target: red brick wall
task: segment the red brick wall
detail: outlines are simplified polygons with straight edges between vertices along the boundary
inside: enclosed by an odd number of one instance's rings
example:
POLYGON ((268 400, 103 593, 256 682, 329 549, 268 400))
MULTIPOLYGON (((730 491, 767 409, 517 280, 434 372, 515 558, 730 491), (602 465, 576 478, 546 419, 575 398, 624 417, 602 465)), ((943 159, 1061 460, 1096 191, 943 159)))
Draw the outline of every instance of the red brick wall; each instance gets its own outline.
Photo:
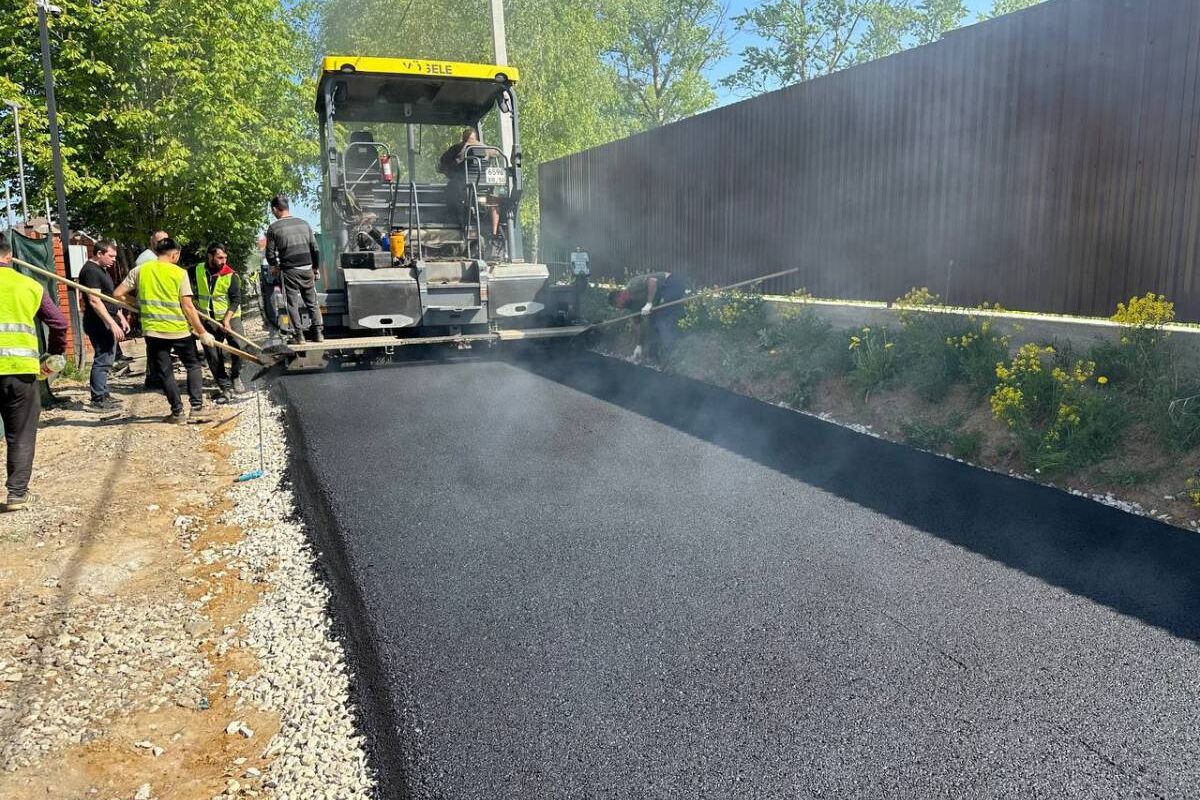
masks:
MULTIPOLYGON (((69 331, 66 354, 69 359, 75 356, 75 333, 71 317, 67 288, 60 281, 57 285, 58 293, 58 306, 68 321, 69 331)), ((56 273, 63 277, 68 277, 60 237, 54 236, 53 241, 56 273)), ((86 336, 84 339, 86 348, 86 336)))

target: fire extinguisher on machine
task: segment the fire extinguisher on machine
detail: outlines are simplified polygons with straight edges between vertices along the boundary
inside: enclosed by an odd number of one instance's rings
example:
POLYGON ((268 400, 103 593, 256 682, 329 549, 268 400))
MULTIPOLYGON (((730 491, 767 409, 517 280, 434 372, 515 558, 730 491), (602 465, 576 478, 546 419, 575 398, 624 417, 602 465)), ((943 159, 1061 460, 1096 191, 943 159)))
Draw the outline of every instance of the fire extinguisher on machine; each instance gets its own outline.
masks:
POLYGON ((381 172, 384 182, 389 183, 393 182, 393 173, 389 155, 380 155, 381 172))

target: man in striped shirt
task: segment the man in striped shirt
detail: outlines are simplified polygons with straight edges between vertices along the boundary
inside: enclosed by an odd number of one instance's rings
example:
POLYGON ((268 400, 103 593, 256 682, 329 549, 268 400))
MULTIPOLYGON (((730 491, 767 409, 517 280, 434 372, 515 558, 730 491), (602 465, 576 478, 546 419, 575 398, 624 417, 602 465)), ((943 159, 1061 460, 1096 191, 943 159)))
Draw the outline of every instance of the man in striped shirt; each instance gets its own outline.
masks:
POLYGON ((302 327, 301 307, 306 309, 311 323, 313 341, 324 342, 322 317, 316 290, 316 282, 320 280, 319 252, 312 229, 304 220, 291 216, 288 198, 278 195, 271 200, 271 210, 276 219, 268 228, 266 234, 265 256, 273 275, 281 275, 292 329, 292 342, 298 344, 305 343, 305 333, 302 327))

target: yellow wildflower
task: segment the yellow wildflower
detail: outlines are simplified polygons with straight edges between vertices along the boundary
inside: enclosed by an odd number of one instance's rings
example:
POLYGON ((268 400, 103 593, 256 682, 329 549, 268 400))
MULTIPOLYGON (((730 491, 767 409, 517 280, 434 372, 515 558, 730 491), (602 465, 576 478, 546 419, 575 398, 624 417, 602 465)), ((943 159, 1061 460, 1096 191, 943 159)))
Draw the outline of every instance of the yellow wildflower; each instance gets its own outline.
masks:
POLYGON ((1113 316, 1113 320, 1127 327, 1138 328, 1159 328, 1174 321, 1175 317, 1174 304, 1163 295, 1156 294, 1151 292, 1142 297, 1132 297, 1128 303, 1119 303, 1116 312, 1113 316))

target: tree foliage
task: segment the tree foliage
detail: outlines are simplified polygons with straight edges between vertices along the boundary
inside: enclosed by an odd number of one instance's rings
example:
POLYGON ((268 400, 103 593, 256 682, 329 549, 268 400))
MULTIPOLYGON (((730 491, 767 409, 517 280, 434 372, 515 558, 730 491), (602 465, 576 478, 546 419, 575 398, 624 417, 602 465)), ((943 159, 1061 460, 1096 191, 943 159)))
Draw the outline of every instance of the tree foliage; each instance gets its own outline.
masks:
POLYGON ((523 212, 530 224, 536 219, 538 163, 620 138, 639 129, 621 111, 621 96, 610 69, 600 57, 610 42, 611 30, 599 22, 592 4, 550 0, 526 0, 512 3, 508 18, 510 56, 522 69, 522 133, 531 197, 523 212))
POLYGON ((981 19, 994 18, 1006 14, 1022 10, 1044 2, 1044 0, 994 0, 990 11, 986 14, 981 14, 981 19))
POLYGON ((717 95, 705 71, 727 54, 726 9, 718 0, 615 0, 605 13, 614 30, 613 43, 604 54, 617 70, 626 113, 642 128, 657 127, 706 110, 716 102, 717 95))
POLYGON ((321 5, 318 25, 320 46, 325 54, 420 58, 461 61, 489 61, 492 54, 490 23, 486 5, 478 0, 337 0, 328 0, 321 5))
MULTIPOLYGON (((306 6, 271 0, 228 0, 218 4, 200 0, 58 0, 63 12, 50 26, 71 224, 128 241, 141 241, 151 228, 163 227, 184 241, 225 240, 237 251, 249 247, 265 218, 266 202, 273 193, 295 191, 317 154, 311 112, 313 51, 306 6)), ((35 6, 22 0, 0 22, 0 97, 19 101, 31 201, 53 195, 49 142, 35 6)), ((12 125, 4 125, 0 149, 13 151, 12 125)))
POLYGON ((752 33, 764 43, 746 46, 741 53, 742 66, 723 81, 726 86, 750 94, 766 91, 817 77, 898 52, 908 47, 935 41, 946 31, 958 26, 967 14, 963 0, 767 0, 734 18, 740 30, 752 33))

